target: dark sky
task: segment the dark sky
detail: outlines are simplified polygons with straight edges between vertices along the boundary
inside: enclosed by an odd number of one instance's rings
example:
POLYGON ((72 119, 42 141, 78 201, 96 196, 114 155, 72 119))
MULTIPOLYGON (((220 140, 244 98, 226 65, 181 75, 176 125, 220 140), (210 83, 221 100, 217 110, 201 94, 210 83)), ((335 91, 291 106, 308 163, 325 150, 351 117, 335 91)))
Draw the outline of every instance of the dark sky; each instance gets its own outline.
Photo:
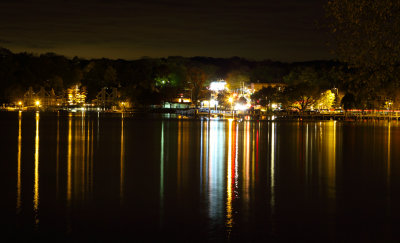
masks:
POLYGON ((317 21, 323 21, 325 0, 213 0, 91 0, 38 0, 34 1, 14 0, 0 0, 0 45, 16 52, 25 51, 37 53, 53 52, 69 56, 135 59, 145 56, 154 57, 179 56, 201 56, 224 57, 238 56, 256 60, 265 59, 284 61, 300 61, 333 58, 326 45, 327 39, 325 31, 317 27, 317 21))

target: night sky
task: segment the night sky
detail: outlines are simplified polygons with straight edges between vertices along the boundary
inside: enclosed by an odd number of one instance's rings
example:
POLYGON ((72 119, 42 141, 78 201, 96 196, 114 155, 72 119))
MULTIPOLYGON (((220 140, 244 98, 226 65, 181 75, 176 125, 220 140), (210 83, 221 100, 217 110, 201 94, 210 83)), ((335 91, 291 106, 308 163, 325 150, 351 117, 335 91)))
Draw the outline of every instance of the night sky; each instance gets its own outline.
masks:
POLYGON ((0 5, 0 45, 15 52, 27 51, 39 54, 49 52, 53 52, 71 57, 76 56, 88 58, 106 57, 111 58, 135 59, 143 57, 192 56, 228 57, 237 56, 256 60, 267 59, 282 61, 302 61, 333 58, 326 44, 328 34, 317 23, 324 20, 324 0, 248 0, 244 1, 230 0, 141 0, 137 1, 121 0, 38 0, 34 1, 14 0, 1 0, 0 5))

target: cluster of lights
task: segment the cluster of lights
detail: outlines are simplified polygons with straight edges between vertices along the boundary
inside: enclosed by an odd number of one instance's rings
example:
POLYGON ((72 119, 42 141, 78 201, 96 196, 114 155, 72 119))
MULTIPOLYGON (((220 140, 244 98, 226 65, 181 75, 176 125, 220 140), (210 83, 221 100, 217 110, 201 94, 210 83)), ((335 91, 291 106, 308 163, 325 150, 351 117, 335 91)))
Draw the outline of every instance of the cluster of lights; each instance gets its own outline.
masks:
POLYGON ((86 96, 85 92, 81 91, 80 90, 77 84, 74 88, 70 88, 67 90, 68 94, 68 104, 71 105, 82 104, 85 102, 86 96))
POLYGON ((245 104, 247 105, 239 104, 239 103, 235 105, 235 110, 243 111, 248 109, 250 108, 250 104, 245 104))
POLYGON ((226 86, 226 82, 224 81, 214 81, 216 82, 211 82, 210 85, 209 89, 216 92, 220 91, 225 90, 226 86))

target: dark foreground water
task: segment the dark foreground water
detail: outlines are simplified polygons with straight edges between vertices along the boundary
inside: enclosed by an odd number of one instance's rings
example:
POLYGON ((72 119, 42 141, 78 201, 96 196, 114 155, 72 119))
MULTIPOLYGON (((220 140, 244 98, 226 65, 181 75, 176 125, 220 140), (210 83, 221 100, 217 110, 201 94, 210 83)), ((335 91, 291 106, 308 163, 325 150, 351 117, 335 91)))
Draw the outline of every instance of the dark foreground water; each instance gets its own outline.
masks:
POLYGON ((96 241, 247 241, 368 241, 395 241, 400 239, 400 123, 394 122, 282 122, 213 120, 209 121, 178 119, 159 116, 85 113, 68 114, 46 113, 4 113, 0 114, 1 176, 1 237, 11 236, 15 240, 96 241))

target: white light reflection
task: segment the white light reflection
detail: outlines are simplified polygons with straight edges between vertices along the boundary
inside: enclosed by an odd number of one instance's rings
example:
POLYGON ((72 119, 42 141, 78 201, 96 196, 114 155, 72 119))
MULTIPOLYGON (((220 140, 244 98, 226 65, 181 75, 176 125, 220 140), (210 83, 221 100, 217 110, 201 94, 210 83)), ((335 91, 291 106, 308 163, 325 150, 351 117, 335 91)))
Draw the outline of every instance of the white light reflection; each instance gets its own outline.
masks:
POLYGON ((274 213, 275 209, 276 200, 275 195, 275 164, 276 136, 276 124, 277 123, 273 122, 271 124, 271 139, 270 141, 271 147, 270 174, 270 180, 271 178, 270 185, 271 196, 270 200, 271 212, 274 213))
POLYGON ((208 173, 209 189, 208 193, 209 197, 209 215, 215 224, 219 224, 222 222, 219 222, 223 212, 223 200, 224 190, 223 186, 224 180, 224 153, 225 144, 224 131, 221 127, 222 121, 215 120, 217 121, 210 121, 210 137, 213 138, 209 140, 210 147, 209 160, 209 169, 208 173))

